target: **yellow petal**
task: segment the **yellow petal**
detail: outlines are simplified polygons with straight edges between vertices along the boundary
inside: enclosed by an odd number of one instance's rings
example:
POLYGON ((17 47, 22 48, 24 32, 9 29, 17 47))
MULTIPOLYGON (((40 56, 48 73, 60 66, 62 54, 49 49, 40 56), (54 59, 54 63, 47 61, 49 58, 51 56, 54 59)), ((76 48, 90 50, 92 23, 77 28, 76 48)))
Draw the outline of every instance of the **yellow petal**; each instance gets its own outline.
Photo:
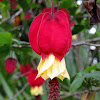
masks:
POLYGON ((38 87, 37 86, 33 88, 32 87, 30 91, 31 95, 36 95, 34 96, 42 95, 43 94, 43 90, 42 86, 38 87))
POLYGON ((38 73, 37 78, 41 76, 45 81, 47 78, 51 78, 52 79, 56 77, 60 78, 62 81, 65 77, 66 78, 70 79, 69 75, 67 71, 65 62, 64 57, 61 61, 59 60, 52 54, 50 55, 44 60, 41 59, 41 60, 38 66, 38 73))

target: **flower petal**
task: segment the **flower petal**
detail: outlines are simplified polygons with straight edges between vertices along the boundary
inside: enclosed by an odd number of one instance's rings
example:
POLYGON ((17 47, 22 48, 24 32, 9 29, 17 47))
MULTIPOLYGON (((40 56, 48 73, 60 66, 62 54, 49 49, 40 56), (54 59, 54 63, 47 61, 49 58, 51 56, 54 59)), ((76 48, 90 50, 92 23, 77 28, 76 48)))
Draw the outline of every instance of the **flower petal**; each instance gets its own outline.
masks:
POLYGON ((38 67, 38 72, 39 72, 37 76, 37 78, 41 76, 45 81, 47 78, 51 78, 52 79, 56 77, 60 78, 62 81, 65 77, 66 78, 70 79, 69 75, 67 71, 64 58, 60 61, 61 60, 59 60, 52 54, 51 54, 44 60, 41 59, 40 63, 38 67))
POLYGON ((42 20, 41 20, 43 16, 43 14, 41 14, 37 16, 33 21, 30 27, 29 32, 29 41, 30 43, 32 48, 36 53, 41 54, 41 53, 38 47, 38 33, 40 25, 42 20))
POLYGON ((42 95, 43 94, 43 90, 42 86, 38 87, 37 86, 33 88, 31 88, 30 93, 31 91, 31 95, 36 95, 34 96, 42 95))

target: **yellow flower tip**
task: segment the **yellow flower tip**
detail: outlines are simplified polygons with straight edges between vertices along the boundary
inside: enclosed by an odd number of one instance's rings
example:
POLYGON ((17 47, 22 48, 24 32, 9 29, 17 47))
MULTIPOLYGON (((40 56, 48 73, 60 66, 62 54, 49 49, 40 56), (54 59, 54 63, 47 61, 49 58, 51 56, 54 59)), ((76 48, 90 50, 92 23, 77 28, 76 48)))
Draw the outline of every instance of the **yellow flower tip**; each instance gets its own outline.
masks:
POLYGON ((72 38, 73 40, 77 40, 77 35, 73 35, 72 38))
POLYGON ((33 88, 32 87, 30 91, 31 95, 36 95, 34 96, 42 95, 43 94, 43 90, 42 86, 38 87, 37 86, 33 88))
POLYGON ((40 76, 45 80, 48 78, 52 79, 56 77, 57 77, 63 81, 64 78, 68 78, 70 81, 70 78, 68 72, 66 68, 65 60, 64 57, 61 61, 56 58, 53 54, 51 54, 44 60, 41 59, 41 60, 38 66, 38 74, 36 78, 40 77, 40 76))

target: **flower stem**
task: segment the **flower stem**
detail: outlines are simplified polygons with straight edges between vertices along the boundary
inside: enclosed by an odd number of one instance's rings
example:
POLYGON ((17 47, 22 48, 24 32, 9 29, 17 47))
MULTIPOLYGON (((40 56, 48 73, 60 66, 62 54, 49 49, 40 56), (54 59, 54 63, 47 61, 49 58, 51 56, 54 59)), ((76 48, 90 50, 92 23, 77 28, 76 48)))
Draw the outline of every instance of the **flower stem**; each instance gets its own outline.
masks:
POLYGON ((52 15, 54 15, 54 0, 52 0, 52 15))
POLYGON ((34 97, 36 98, 34 99, 38 100, 41 100, 41 96, 39 95, 34 97))

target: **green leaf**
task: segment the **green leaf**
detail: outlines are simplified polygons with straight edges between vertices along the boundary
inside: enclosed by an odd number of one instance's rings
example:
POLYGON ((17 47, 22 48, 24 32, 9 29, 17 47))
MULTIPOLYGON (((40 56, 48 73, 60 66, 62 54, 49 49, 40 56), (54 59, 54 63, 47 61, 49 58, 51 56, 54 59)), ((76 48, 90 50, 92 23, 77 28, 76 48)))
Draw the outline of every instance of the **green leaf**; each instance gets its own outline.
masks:
POLYGON ((73 36, 74 34, 78 34, 80 32, 84 29, 84 26, 82 25, 74 25, 74 29, 72 31, 73 36))
MULTIPOLYGON (((11 99, 13 97, 13 93, 10 88, 6 81, 1 73, 0 74, 0 78, 3 88, 9 99, 11 99)), ((15 98, 15 100, 16 100, 16 99, 15 98)))
POLYGON ((1 34, 0 32, 0 46, 7 44, 11 44, 12 40, 12 35, 10 33, 6 33, 2 32, 1 34))
POLYGON ((81 73, 78 73, 71 85, 70 88, 70 93, 75 91, 76 90, 82 85, 84 78, 83 73, 79 72, 81 73))
POLYGON ((85 68, 85 71, 89 71, 88 72, 93 70, 96 69, 100 69, 100 63, 96 64, 87 68, 86 70, 85 68))
POLYGON ((0 46, 0 58, 4 57, 8 55, 10 51, 10 45, 3 45, 5 46, 0 46))
POLYGON ((97 65, 96 64, 94 65, 89 67, 84 71, 88 71, 88 72, 93 70, 96 69, 97 69, 97 65))
POLYGON ((71 5, 72 5, 70 0, 62 0, 62 3, 58 6, 61 8, 66 8, 67 9, 71 7, 71 5))
POLYGON ((1 26, 0 28, 0 32, 5 32, 5 31, 1 26))
POLYGON ((6 18, 10 16, 9 15, 8 11, 7 6, 5 6, 3 7, 2 5, 1 10, 2 18, 6 18))
POLYGON ((3 96, 0 94, 0 100, 4 100, 3 96))
POLYGON ((23 9, 24 12, 28 11, 29 7, 29 6, 26 0, 18 0, 18 2, 23 9))
POLYGON ((95 71, 91 73, 88 73, 84 74, 84 77, 91 78, 93 78, 100 81, 100 71, 95 71))

